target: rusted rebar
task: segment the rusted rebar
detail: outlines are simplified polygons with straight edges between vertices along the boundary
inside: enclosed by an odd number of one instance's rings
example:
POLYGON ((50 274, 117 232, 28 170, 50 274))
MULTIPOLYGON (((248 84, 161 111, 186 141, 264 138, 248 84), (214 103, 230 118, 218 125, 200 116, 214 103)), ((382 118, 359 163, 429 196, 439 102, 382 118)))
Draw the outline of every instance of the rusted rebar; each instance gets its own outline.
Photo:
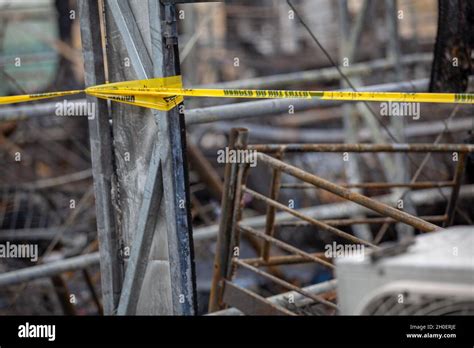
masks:
MULTIPOLYGON (((378 224, 387 223, 389 224, 398 223, 399 221, 392 218, 380 217, 374 217, 370 218, 360 218, 340 219, 336 219, 320 220, 320 221, 332 226, 346 226, 358 224, 378 224)), ((310 226, 311 224, 307 222, 303 221, 282 221, 284 222, 277 223, 276 226, 289 227, 295 227, 310 226)), ((447 220, 447 215, 437 215, 435 216, 420 216, 420 219, 431 222, 443 222, 447 220)))
MULTIPOLYGON (((277 200, 279 195, 281 180, 281 171, 277 169, 272 169, 272 178, 270 187, 269 198, 277 200)), ((265 230, 265 234, 269 236, 274 236, 274 227, 276 208, 272 205, 267 205, 267 213, 265 230)), ((269 240, 264 240, 261 257, 265 260, 268 260, 270 253, 270 245, 271 245, 269 240)), ((277 158, 281 159, 282 156, 281 153, 277 153, 277 158)))
POLYGON ((316 257, 299 249, 288 244, 282 241, 255 230, 252 228, 239 225, 238 228, 247 233, 249 233, 281 248, 282 249, 301 256, 307 259, 325 266, 334 270, 334 266, 330 263, 318 257, 316 257))
MULTIPOLYGON (((448 187, 455 186, 455 181, 423 181, 425 182, 407 183, 385 183, 381 182, 369 183, 352 183, 354 184, 345 183, 337 184, 346 188, 354 188, 377 189, 406 188, 414 188, 419 189, 423 188, 444 187, 448 187)), ((285 183, 280 185, 281 189, 318 189, 313 185, 305 183, 285 183)))
POLYGON ((462 182, 462 178, 464 173, 466 161, 466 153, 460 153, 459 155, 458 162, 456 166, 455 172, 453 180, 454 184, 453 189, 450 196, 446 210, 447 219, 446 219, 442 227, 446 227, 452 225, 454 221, 456 206, 459 194, 459 192, 462 182))
POLYGON ((262 153, 257 154, 259 160, 275 168, 279 168, 281 171, 328 191, 338 196, 366 207, 384 216, 391 217, 399 221, 407 224, 425 232, 429 232, 442 228, 419 218, 394 208, 363 195, 348 189, 312 174, 273 158, 262 153))
MULTIPOLYGON (((222 280, 227 278, 232 272, 232 264, 231 260, 235 244, 238 240, 236 228, 236 223, 240 218, 241 185, 245 177, 244 172, 244 165, 237 163, 226 163, 225 172, 224 190, 222 198, 222 213, 220 223, 214 265, 214 269, 211 287, 208 311, 211 312, 221 309, 222 305, 221 301, 222 297, 222 280)), ((232 149, 244 148, 247 144, 248 134, 247 130, 242 128, 234 128, 231 132, 229 142, 229 148, 232 149)))
POLYGON ((268 153, 282 152, 286 153, 291 152, 474 152, 474 145, 458 144, 423 144, 418 144, 267 144, 249 145, 248 148, 259 152, 268 153))
POLYGON ((353 242, 363 244, 368 246, 377 248, 378 247, 371 243, 356 237, 345 232, 320 221, 303 214, 296 210, 290 208, 265 196, 250 189, 245 186, 244 191, 251 195, 251 196, 277 208, 285 211, 301 219, 306 221, 319 228, 323 230, 334 234, 342 238, 344 238, 353 242))
POLYGON ((333 309, 337 309, 337 307, 334 303, 330 302, 319 296, 310 293, 292 284, 282 280, 274 276, 248 264, 240 260, 235 258, 233 262, 238 265, 264 277, 288 289, 288 290, 292 290, 301 294, 317 302, 324 304, 329 307, 333 309))
MULTIPOLYGON (((256 258, 252 258, 240 259, 242 261, 256 267, 260 267, 265 266, 265 267, 283 265, 298 264, 315 262, 311 259, 309 259, 300 255, 279 255, 277 256, 272 256, 267 260, 265 260, 260 257, 256 258)), ((309 255, 325 260, 324 252, 319 252, 317 253, 309 253, 309 255)))

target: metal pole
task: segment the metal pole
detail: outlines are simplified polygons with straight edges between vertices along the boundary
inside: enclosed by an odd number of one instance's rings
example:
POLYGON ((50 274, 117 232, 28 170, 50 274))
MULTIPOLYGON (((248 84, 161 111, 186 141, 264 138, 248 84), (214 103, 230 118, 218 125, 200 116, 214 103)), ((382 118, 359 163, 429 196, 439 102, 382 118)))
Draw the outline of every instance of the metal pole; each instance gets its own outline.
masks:
MULTIPOLYGON (((339 143, 345 140, 343 129, 302 128, 293 129, 289 132, 285 125, 280 126, 260 125, 256 123, 240 122, 239 124, 249 130, 253 141, 266 142, 278 140, 279 142, 286 143, 339 143)), ((412 137, 436 135, 446 129, 446 124, 442 121, 430 121, 411 124, 405 128, 405 136, 412 137)), ((465 131, 465 129, 472 126, 472 117, 466 117, 449 121, 448 126, 448 131, 452 133, 465 131)), ((216 132, 228 134, 229 130, 236 125, 232 122, 221 122, 217 121, 211 125, 201 126, 204 132, 216 132)), ((373 140, 372 129, 366 127, 358 130, 358 140, 361 142, 367 142, 373 140)), ((316 117, 312 114, 313 121, 322 122, 320 118, 316 117)), ((389 127, 390 132, 394 129, 389 127)), ((296 119, 294 123, 299 123, 296 119)))
POLYGON ((421 230, 428 233, 442 228, 399 210, 370 198, 330 182, 315 175, 313 175, 293 166, 287 164, 262 153, 258 153, 259 160, 280 169, 284 172, 328 191, 343 198, 364 206, 384 216, 391 217, 421 230))
MULTIPOLYGON (((317 99, 275 99, 269 100, 245 102, 234 104, 215 106, 197 109, 186 110, 186 120, 187 124, 207 123, 216 121, 231 120, 268 115, 287 113, 289 105, 293 105, 296 112, 321 107, 337 106, 345 103, 338 101, 329 101, 317 99)), ((427 90, 429 79, 421 79, 407 82, 393 83, 360 87, 357 91, 407 91, 418 92, 427 90)))
POLYGON ((42 278, 54 276, 63 273, 83 269, 98 264, 101 258, 99 252, 93 253, 69 258, 40 265, 34 266, 0 274, 0 287, 5 286, 9 286, 27 282, 42 278))
MULTIPOLYGON (((372 224, 396 223, 400 222, 392 218, 378 217, 374 218, 366 218, 334 219, 320 220, 323 222, 331 226, 342 226, 367 223, 372 224)), ((289 221, 287 222, 282 222, 277 224, 277 226, 294 227, 308 226, 312 224, 304 221, 289 221)), ((433 216, 420 216, 420 219, 427 221, 434 222, 443 222, 447 220, 447 215, 437 215, 433 216)))
POLYGON ((282 151, 286 153, 291 152, 375 152, 474 152, 474 145, 462 144, 434 144, 428 143, 406 144, 362 144, 271 144, 249 145, 249 149, 265 153, 274 153, 282 151))
MULTIPOLYGON (((94 182, 97 216, 98 234, 101 257, 101 278, 104 312, 107 316, 113 314, 118 304, 122 285, 123 273, 123 264, 119 256, 120 245, 115 224, 114 208, 112 202, 112 192, 116 189, 111 181, 114 174, 113 161, 113 149, 107 102, 88 95, 87 102, 96 104, 94 117, 89 122, 89 129, 91 148, 92 167, 94 182)), ((90 86, 105 83, 104 60, 102 48, 102 43, 99 2, 97 1, 82 0, 78 2, 81 25, 81 37, 83 49, 84 60, 85 82, 86 86, 90 86)))
MULTIPOLYGON (((298 255, 311 261, 325 266, 331 269, 336 268, 332 264, 318 257, 314 256, 299 249, 277 239, 269 236, 268 235, 255 230, 249 227, 239 225, 238 228, 242 231, 249 233, 270 243, 274 244, 282 249, 294 254, 298 255)), ((268 259, 262 261, 268 261, 268 259)))
MULTIPOLYGON (((243 169, 241 164, 237 163, 226 163, 224 179, 224 190, 221 204, 222 210, 216 249, 214 268, 209 301, 209 312, 215 311, 221 308, 222 288, 222 280, 227 278, 227 275, 231 273, 231 257, 235 243, 236 226, 235 224, 238 219, 234 214, 239 214, 239 210, 235 208, 240 206, 240 191, 239 186, 241 183, 243 169)), ((235 128, 231 130, 229 141, 229 150, 235 150, 245 148, 247 144, 248 134, 246 129, 239 128, 235 128)))
MULTIPOLYGON (((444 187, 448 187, 456 185, 453 181, 424 181, 426 182, 406 183, 386 183, 382 182, 364 183, 352 184, 342 183, 338 185, 347 188, 355 188, 378 189, 382 189, 402 187, 409 188, 421 188, 444 187)), ((281 189, 316 189, 313 185, 302 183, 288 183, 281 185, 281 189)))
MULTIPOLYGON (((333 67, 324 68, 276 75, 275 75, 232 81, 204 85, 195 87, 198 88, 246 89, 257 89, 262 88, 269 89, 273 88, 280 89, 285 86, 297 84, 312 83, 316 81, 321 83, 325 82, 329 82, 340 79, 340 73, 333 67)), ((357 63, 352 64, 348 67, 341 68, 346 76, 367 76, 377 71, 392 68, 394 65, 393 61, 385 59, 380 59, 357 63)), ((414 54, 406 55, 401 58, 401 62, 405 65, 428 64, 432 61, 432 54, 414 54)))
POLYGON ((344 238, 353 242, 363 244, 368 246, 378 248, 371 243, 356 237, 350 234, 331 226, 323 222, 310 217, 306 215, 302 214, 298 211, 290 208, 265 196, 245 187, 244 191, 249 194, 255 198, 284 211, 285 211, 303 220, 308 222, 322 230, 332 233, 342 238, 344 238))
POLYGON ((447 227, 453 224, 455 215, 456 206, 459 195, 460 188, 462 183, 462 180, 464 173, 466 161, 466 153, 462 152, 464 153, 459 153, 458 161, 453 179, 454 185, 446 210, 447 219, 442 227, 447 227))
MULTIPOLYGON (((281 178, 281 174, 280 170, 273 168, 272 171, 272 178, 270 187, 269 198, 276 201, 278 197, 280 189, 281 178)), ((266 223, 265 232, 267 236, 273 237, 275 228, 274 227, 276 208, 272 205, 267 205, 267 219, 266 223)), ((268 240, 264 240, 262 251, 261 255, 263 259, 267 261, 270 255, 270 243, 268 240)), ((277 152, 276 157, 281 161, 282 154, 277 152)))
MULTIPOLYGON (((197 311, 197 306, 194 258, 188 172, 186 150, 186 129, 184 116, 179 106, 165 113, 159 112, 154 114, 158 126, 163 185, 166 214, 167 235, 173 310, 173 315, 194 315, 197 311)), ((151 52, 154 76, 171 76, 180 75, 180 69, 176 12, 176 7, 172 1, 163 1, 149 0, 150 27, 151 39, 151 52), (161 61, 162 65, 155 63, 161 61)))
MULTIPOLYGON (((294 264, 307 263, 314 262, 314 260, 300 255, 281 255, 277 256, 270 257, 267 262, 261 258, 251 258, 239 259, 242 261, 257 267, 265 266, 266 267, 270 266, 285 265, 294 264)), ((308 255, 324 260, 324 252, 318 253, 308 253, 308 255)))
MULTIPOLYGON (((119 179, 124 187, 122 201, 133 202, 142 197, 142 204, 129 206, 124 214, 124 234, 128 240, 137 237, 132 249, 139 253, 129 259, 133 262, 128 277, 127 288, 123 295, 123 313, 130 313, 138 294, 137 313, 191 315, 196 314, 195 277, 188 188, 184 117, 177 107, 169 112, 152 111, 135 108, 140 117, 130 118, 127 106, 112 105, 118 113, 113 123, 117 133, 117 153, 129 151, 145 170, 139 171, 136 164, 130 165, 120 158, 120 168, 119 179), (130 180, 129 171, 141 177, 146 173, 145 188, 140 185, 141 180, 130 180), (143 131, 142 137, 135 139, 134 129, 143 131), (150 230, 154 230, 152 243, 148 243, 150 230), (156 185, 163 185, 163 200, 158 189, 156 185), (158 216, 163 217, 164 223, 154 223, 158 216), (150 157, 151 151, 151 165, 141 163, 150 157), (151 115, 153 115, 157 128, 152 124, 151 115), (134 227, 138 223, 140 232, 134 227)), ((149 0, 147 9, 133 2, 108 0, 106 13, 111 19, 109 34, 118 32, 122 40, 114 41, 116 48, 112 52, 111 69, 115 71, 115 75, 124 74, 127 79, 143 79, 179 75, 179 60, 177 48, 176 9, 173 3, 149 0), (122 69, 122 51, 126 51, 126 58, 131 64, 133 74, 127 69, 122 69)))
MULTIPOLYGON (((355 212, 368 211, 365 207, 348 202, 341 202, 303 208, 297 211, 301 213, 323 221, 330 219, 334 219, 354 214, 355 212)), ((452 192, 451 188, 435 188, 413 191, 412 200, 415 205, 424 205, 428 202, 434 204, 441 202, 445 202, 445 196, 452 192)), ((211 225, 194 230, 194 241, 211 239, 216 237, 218 232, 218 225, 211 225)), ((242 224, 256 228, 261 228, 265 226, 266 219, 266 215, 257 215, 259 216, 247 217, 241 220, 242 224)), ((465 199, 474 197, 474 185, 464 185, 460 188, 459 197, 465 199)), ((387 194, 383 195, 371 197, 386 204, 395 204, 399 196, 392 194, 387 194)), ((296 220, 293 215, 287 212, 278 212, 275 217, 275 221, 278 223, 296 220)))

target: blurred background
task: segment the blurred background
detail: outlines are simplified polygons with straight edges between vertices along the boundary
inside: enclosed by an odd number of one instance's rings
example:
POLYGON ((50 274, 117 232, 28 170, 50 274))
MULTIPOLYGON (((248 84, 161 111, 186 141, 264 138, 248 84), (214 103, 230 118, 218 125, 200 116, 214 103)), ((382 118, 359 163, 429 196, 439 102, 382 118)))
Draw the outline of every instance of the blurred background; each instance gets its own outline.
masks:
MULTIPOLYGON (((298 0, 293 1, 310 29, 304 27, 285 1, 270 0, 254 1, 228 1, 222 3, 180 5, 178 18, 181 68, 185 87, 214 87, 221 82, 225 87, 321 90, 332 90, 347 87, 344 80, 315 42, 312 33, 356 87, 404 82, 429 88, 438 27, 438 0, 369 1, 369 9, 363 0, 348 0, 346 9, 341 9, 340 2, 327 0, 298 0), (353 40, 354 33, 359 33, 357 40, 353 40)), ((58 117, 41 109, 42 102, 37 102, 25 108, 9 107, 0 108, 0 242, 38 243, 41 263, 98 250, 87 117, 58 117)), ((84 78, 77 1, 57 0, 0 0, 0 95, 11 95, 84 88, 84 78)), ((250 143, 345 143, 352 135, 354 142, 387 142, 387 134, 378 134, 366 119, 363 108, 346 104, 258 117, 193 125, 188 128, 189 137, 222 180, 224 164, 217 162, 217 151, 226 146, 230 129, 237 126, 249 128, 250 143), (349 113, 356 121, 347 127, 344 120, 349 113)), ((90 315, 101 314, 99 266, 95 265, 86 270, 73 272, 24 284, 0 288, 0 314, 59 314, 90 315)), ((220 219, 220 195, 199 174, 195 164, 190 164, 190 185, 200 314, 206 312, 214 259, 215 237, 207 237, 220 219)), ((472 106, 462 106, 454 110, 452 105, 422 104, 419 120, 408 117, 396 121, 382 117, 381 121, 405 142, 432 143, 441 135, 441 143, 469 143, 473 126, 472 106)), ((423 157, 415 154, 411 163, 392 155, 389 159, 371 154, 359 154, 357 172, 362 181, 405 180, 412 177, 423 157), (387 172, 387 165, 404 164, 399 172, 387 172)), ((351 172, 337 154, 310 154, 291 155, 287 161, 335 182, 349 181, 351 172)), ((281 266, 284 278, 299 286, 330 280, 333 276, 313 265, 281 266)), ((296 208, 329 204, 340 200, 321 191, 288 189, 281 193, 281 201, 294 200, 296 208)), ((454 166, 449 156, 435 154, 427 162, 424 180, 448 180, 452 175, 454 166)), ((294 235, 291 230, 281 231, 281 238, 307 250, 318 251, 331 240, 315 238, 310 226, 306 230, 294 235)), ((267 297, 280 289, 246 272, 239 272, 237 282, 267 297)), ((471 225, 474 214, 472 197, 460 198, 455 224, 471 225)), ((258 191, 268 192, 269 168, 258 168, 249 176, 248 185, 258 191)), ((186 109, 241 102, 241 100, 189 98, 185 101, 186 109)), ((446 200, 417 205, 415 215, 444 214, 446 200)), ((28 261, 18 259, 1 259, 0 273, 33 265, 28 261)), ((265 214, 265 207, 247 196, 244 218, 265 214)), ((242 241, 242 256, 255 257, 257 253, 251 239, 242 241)), ((347 227, 345 231, 374 239, 377 230, 347 227)), ((394 240, 399 232, 394 224, 378 241, 394 240)), ((380 189, 363 191, 369 196, 381 195, 390 191, 380 189)), ((372 109, 379 115, 379 107, 376 103, 372 109)))

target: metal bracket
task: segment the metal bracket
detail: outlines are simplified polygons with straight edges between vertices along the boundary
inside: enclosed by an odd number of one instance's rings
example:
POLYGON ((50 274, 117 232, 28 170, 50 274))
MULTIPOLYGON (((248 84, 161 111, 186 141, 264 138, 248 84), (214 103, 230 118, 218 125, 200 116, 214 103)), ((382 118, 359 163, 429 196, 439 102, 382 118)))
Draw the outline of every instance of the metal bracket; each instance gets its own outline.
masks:
POLYGON ((175 5, 167 2, 164 5, 164 20, 162 21, 163 35, 165 39, 165 45, 169 47, 178 44, 177 21, 176 16, 175 5))

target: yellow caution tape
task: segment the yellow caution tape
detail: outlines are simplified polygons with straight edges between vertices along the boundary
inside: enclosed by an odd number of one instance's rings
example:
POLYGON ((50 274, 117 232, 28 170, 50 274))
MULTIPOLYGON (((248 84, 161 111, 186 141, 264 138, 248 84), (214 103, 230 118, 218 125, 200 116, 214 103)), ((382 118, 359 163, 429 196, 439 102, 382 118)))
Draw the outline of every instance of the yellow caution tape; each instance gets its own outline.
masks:
POLYGON ((169 88, 178 89, 182 89, 182 83, 181 76, 171 76, 173 77, 160 78, 113 83, 90 87, 85 90, 86 93, 95 96, 99 98, 113 100, 119 102, 150 108, 166 111, 170 110, 183 101, 183 96, 172 94, 149 93, 145 94, 140 92, 155 90, 157 91, 169 88))
POLYGON ((83 92, 82 90, 74 90, 72 91, 68 91, 52 92, 35 94, 23 95, 0 97, 0 104, 10 104, 24 102, 33 101, 42 99, 46 99, 76 94, 83 92))
POLYGON ((34 100, 66 96, 83 92, 96 97, 128 104, 167 111, 180 104, 185 96, 196 97, 239 98, 256 99, 267 99, 271 98, 282 99, 312 99, 377 102, 398 102, 474 104, 474 94, 470 93, 414 93, 392 92, 363 92, 341 91, 308 91, 233 89, 191 89, 182 87, 181 75, 170 77, 112 83, 90 87, 83 90, 68 91, 5 97, 0 97, 0 104, 9 104, 34 100))

